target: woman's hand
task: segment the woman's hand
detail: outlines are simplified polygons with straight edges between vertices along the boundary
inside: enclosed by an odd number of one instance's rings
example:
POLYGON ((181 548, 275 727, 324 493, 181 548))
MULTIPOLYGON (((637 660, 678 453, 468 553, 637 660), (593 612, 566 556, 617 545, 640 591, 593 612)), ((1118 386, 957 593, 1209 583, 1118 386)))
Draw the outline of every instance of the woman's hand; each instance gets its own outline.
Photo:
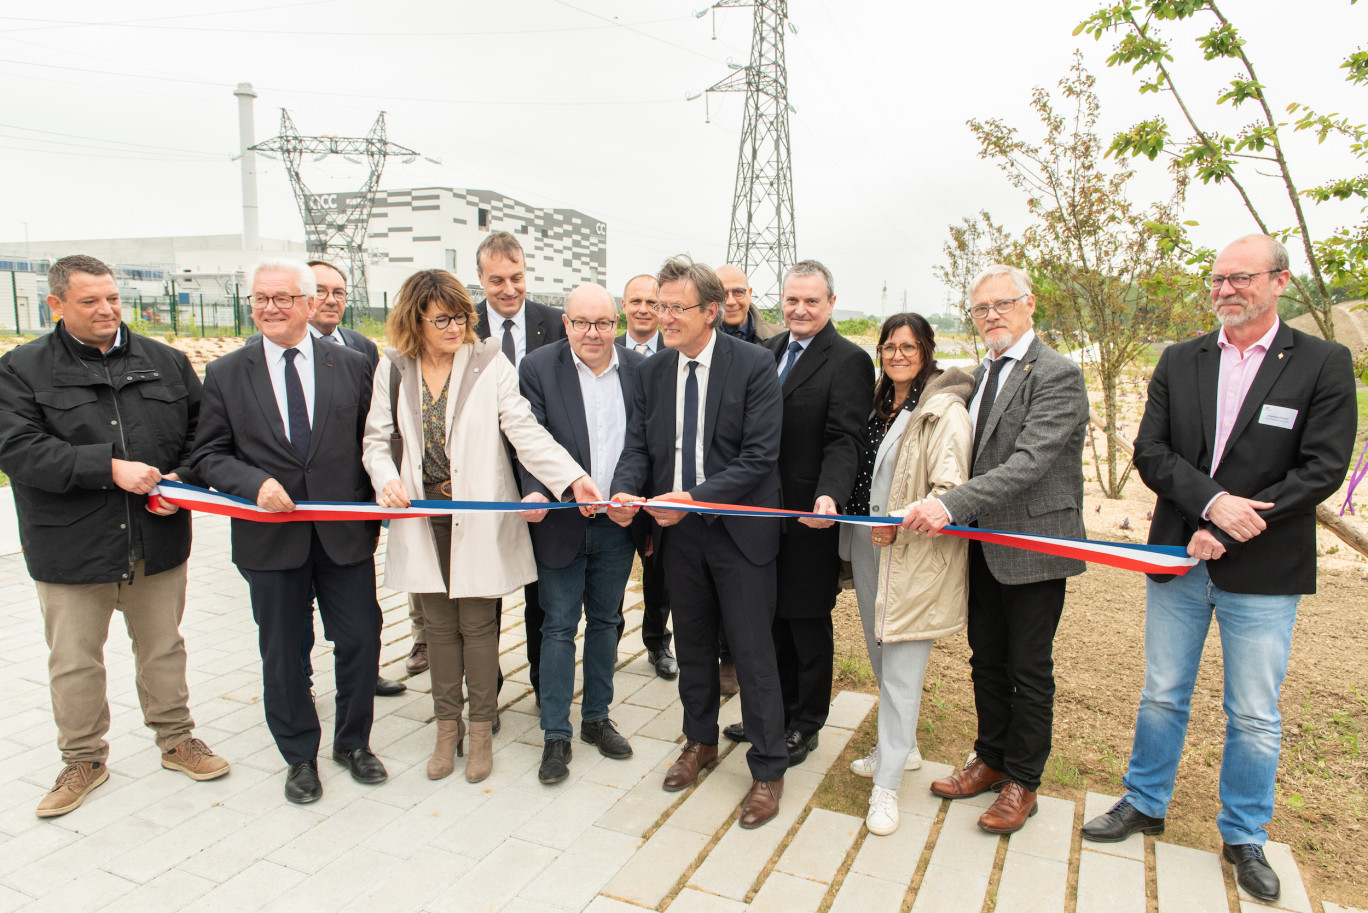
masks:
POLYGON ((408 508, 411 503, 402 482, 396 479, 386 483, 377 501, 380 506, 394 508, 408 508))
MULTIPOLYGON (((531 509, 518 512, 519 516, 527 522, 532 523, 541 522, 545 517, 547 513, 546 509, 531 509)), ((522 498, 522 502, 527 503, 548 503, 548 498, 539 492, 532 492, 522 498)))
MULTIPOLYGON (((606 500, 590 475, 586 474, 577 479, 572 483, 571 488, 577 502, 593 502, 606 500)), ((584 517, 593 517, 598 511, 598 506, 583 506, 578 508, 584 517)))
POLYGON ((899 527, 895 526, 876 526, 871 531, 871 542, 876 547, 886 547, 894 542, 899 527))

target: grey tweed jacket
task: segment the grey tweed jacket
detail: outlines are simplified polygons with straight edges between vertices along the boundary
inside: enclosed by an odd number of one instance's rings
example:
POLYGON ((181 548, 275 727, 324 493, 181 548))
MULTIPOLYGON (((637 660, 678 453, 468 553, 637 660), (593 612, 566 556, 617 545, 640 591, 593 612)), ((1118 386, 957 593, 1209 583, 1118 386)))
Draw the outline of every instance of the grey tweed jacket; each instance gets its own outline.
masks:
MULTIPOLYGON (((1082 455, 1089 405, 1082 371, 1074 362, 1034 338, 1020 364, 1013 366, 994 401, 972 468, 970 480, 940 497, 956 524, 1037 535, 1079 538, 1086 536, 1082 516, 1083 490, 1082 455)), ((1019 585, 1081 574, 1087 567, 1083 561, 985 543, 984 556, 994 577, 1003 584, 1019 585)), ((981 364, 973 373, 976 391, 986 369, 981 364)))

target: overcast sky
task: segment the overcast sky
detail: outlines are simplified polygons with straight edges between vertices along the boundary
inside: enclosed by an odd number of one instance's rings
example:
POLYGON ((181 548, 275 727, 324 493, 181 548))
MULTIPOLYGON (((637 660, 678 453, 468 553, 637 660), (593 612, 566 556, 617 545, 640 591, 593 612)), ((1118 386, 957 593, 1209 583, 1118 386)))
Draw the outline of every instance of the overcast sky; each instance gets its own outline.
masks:
MULTIPOLYGON (((335 0, 206 0, 202 3, 69 0, 58 7, 10 4, 0 20, 0 71, 5 101, 0 130, 0 242, 44 239, 241 232, 236 83, 255 84, 257 139, 276 135, 283 106, 304 134, 364 135, 384 108, 392 139, 442 163, 389 161, 382 187, 451 186, 498 190, 534 206, 577 208, 609 225, 609 283, 619 295, 623 281, 682 250, 717 266, 725 255, 743 106, 740 93, 686 101, 748 58, 752 9, 726 9, 695 19, 703 0, 528 0, 503 3, 335 0)), ((994 164, 980 160, 966 119, 997 117, 1039 136, 1028 102, 1032 86, 1055 86, 1078 47, 1100 82, 1105 136, 1153 114, 1179 116, 1165 97, 1138 95, 1134 76, 1104 67, 1111 46, 1070 32, 1099 2, 825 3, 791 0, 788 10, 798 30, 787 42, 798 256, 822 259, 835 273, 839 306, 878 314, 885 281, 890 314, 903 304, 928 313, 942 308, 947 291, 931 276, 950 224, 985 208, 1016 232, 1027 224, 1023 201, 994 164)), ((1368 5, 1339 0, 1307 0, 1294 8, 1267 0, 1227 0, 1223 8, 1241 30, 1277 111, 1296 100, 1363 119, 1365 90, 1348 89, 1337 66, 1368 30, 1368 5)), ((1201 241, 1214 245, 1253 228, 1231 189, 1195 190, 1188 211, 1201 241)), ((303 239, 302 225, 281 163, 259 162, 262 236, 303 239)), ((1178 72, 1193 85, 1193 100, 1209 108, 1219 83, 1237 75, 1230 64, 1204 65, 1188 50, 1194 30, 1169 29, 1179 46, 1178 72)), ((1301 186, 1361 171, 1340 145, 1294 143, 1301 186)), ((357 189, 364 169, 332 159, 305 167, 305 180, 318 192, 357 189)), ((1166 195, 1161 166, 1142 161, 1134 196, 1141 201, 1166 195)), ((1292 222, 1271 181, 1259 187, 1277 226, 1292 222)))

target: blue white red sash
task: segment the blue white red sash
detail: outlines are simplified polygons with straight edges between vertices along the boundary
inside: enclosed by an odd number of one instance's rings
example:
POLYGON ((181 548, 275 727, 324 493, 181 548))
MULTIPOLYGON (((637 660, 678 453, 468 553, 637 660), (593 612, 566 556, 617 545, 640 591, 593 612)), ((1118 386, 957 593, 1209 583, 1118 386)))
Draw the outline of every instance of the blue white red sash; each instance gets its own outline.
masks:
MULTIPOLYGON (((516 513, 532 509, 568 509, 583 506, 608 506, 607 501, 583 505, 572 502, 539 503, 429 500, 413 500, 407 509, 386 508, 370 502, 311 501, 298 503, 291 512, 268 512, 249 500, 177 482, 163 481, 148 498, 154 508, 160 499, 190 510, 258 522, 274 522, 405 519, 481 512, 516 513)), ((944 527, 941 534, 1086 561, 1138 572, 1181 575, 1198 562, 1180 546, 1134 544, 1031 535, 951 525, 944 527)), ((786 519, 813 518, 866 526, 887 526, 900 524, 902 518, 843 515, 832 516, 772 508, 691 501, 687 502, 649 499, 632 503, 641 506, 706 514, 763 517, 786 519)))

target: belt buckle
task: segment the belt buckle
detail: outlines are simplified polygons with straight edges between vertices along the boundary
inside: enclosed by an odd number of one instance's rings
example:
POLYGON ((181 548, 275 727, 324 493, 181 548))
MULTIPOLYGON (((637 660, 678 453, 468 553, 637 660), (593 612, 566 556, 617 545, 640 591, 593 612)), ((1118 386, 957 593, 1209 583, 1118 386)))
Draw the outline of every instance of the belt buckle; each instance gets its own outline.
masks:
POLYGON ((449 479, 442 482, 439 489, 446 498, 451 499, 453 491, 452 486, 452 481, 449 479))

